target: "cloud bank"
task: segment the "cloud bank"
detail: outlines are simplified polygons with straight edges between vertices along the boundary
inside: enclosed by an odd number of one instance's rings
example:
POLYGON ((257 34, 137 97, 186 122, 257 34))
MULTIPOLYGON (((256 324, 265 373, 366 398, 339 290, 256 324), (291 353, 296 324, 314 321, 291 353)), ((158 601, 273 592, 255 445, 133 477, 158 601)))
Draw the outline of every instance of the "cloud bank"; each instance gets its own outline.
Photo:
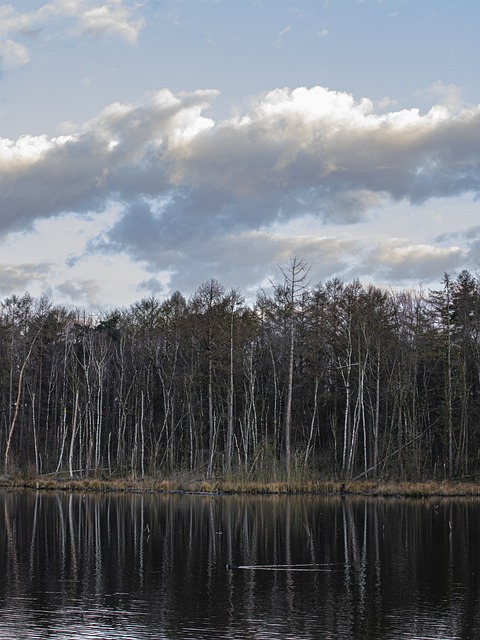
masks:
MULTIPOLYGON (((479 193, 480 185, 480 106, 449 108, 438 104, 424 114, 415 109, 379 113, 371 101, 317 86, 312 88, 278 89, 254 98, 246 112, 215 123, 207 113, 218 92, 206 91, 178 94, 163 89, 134 104, 113 103, 73 134, 59 137, 23 136, 16 140, 0 139, 0 234, 31 229, 36 221, 73 212, 80 215, 101 212, 114 203, 121 210, 114 223, 90 242, 90 252, 127 253, 134 261, 142 261, 153 274, 159 270, 171 273, 172 283, 180 288, 187 285, 187 273, 198 278, 224 277, 242 264, 245 282, 257 283, 265 266, 297 252, 327 255, 333 262, 345 264, 344 255, 359 255, 355 240, 345 241, 308 233, 289 239, 274 233, 277 226, 310 219, 312 226, 359 224, 384 205, 406 202, 416 205, 435 199, 479 193)), ((374 247, 365 258, 365 265, 390 261, 408 274, 427 248, 421 246, 398 248, 389 256, 374 247)), ((447 247, 431 252, 432 264, 447 263, 460 252, 447 247)), ((89 16, 85 3, 76 2, 85 9, 79 22, 86 30, 89 16)), ((67 2, 45 5, 51 12, 56 7, 66 11, 67 2)), ((114 12, 105 8, 105 29, 114 12)), ((96 7, 112 7, 122 11, 121 2, 96 7)), ((120 17, 115 25, 127 22, 120 17)))

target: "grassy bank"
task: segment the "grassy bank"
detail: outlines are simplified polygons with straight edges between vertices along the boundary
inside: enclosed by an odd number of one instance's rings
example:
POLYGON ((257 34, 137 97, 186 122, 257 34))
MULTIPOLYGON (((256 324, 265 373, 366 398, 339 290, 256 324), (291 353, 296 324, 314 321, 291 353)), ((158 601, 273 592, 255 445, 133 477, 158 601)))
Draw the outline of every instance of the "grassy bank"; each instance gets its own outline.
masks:
POLYGON ((19 489, 24 488, 42 490, 54 490, 92 492, 178 493, 263 495, 272 494, 298 495, 302 494, 319 495, 350 495, 408 497, 418 498, 431 496, 448 497, 480 497, 480 483, 472 482, 437 481, 411 482, 379 481, 359 481, 351 482, 329 481, 282 481, 266 482, 239 480, 229 480, 153 479, 147 478, 142 480, 133 478, 113 479, 72 479, 48 476, 49 477, 20 477, 0 478, 0 487, 11 489, 19 489))

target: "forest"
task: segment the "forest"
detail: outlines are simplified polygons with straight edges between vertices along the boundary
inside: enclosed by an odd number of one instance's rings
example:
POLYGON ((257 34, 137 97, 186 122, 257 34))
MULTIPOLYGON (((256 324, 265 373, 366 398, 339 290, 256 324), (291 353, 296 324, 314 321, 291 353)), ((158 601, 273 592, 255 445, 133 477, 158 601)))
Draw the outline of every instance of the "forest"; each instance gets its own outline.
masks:
POLYGON ((125 309, 116 309, 94 316, 55 304, 45 297, 34 299, 27 293, 9 297, 0 302, 0 444, 4 476, 62 474, 68 477, 173 477, 180 474, 193 478, 317 478, 343 480, 365 478, 409 480, 476 478, 480 471, 480 280, 469 271, 439 277, 439 290, 396 291, 333 279, 322 284, 311 284, 308 264, 297 256, 279 269, 279 283, 258 292, 254 303, 247 303, 239 290, 226 290, 216 279, 203 283, 188 300, 178 290, 165 300, 147 297, 125 309))

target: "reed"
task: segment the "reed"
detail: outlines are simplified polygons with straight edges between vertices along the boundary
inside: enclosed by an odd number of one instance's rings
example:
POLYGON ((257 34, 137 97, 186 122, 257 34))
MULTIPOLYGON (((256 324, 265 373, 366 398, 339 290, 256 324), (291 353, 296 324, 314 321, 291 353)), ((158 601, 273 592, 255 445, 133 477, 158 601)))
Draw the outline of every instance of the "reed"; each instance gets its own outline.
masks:
POLYGON ((170 478, 149 477, 142 479, 131 477, 108 479, 104 478, 72 479, 60 476, 27 477, 23 476, 0 477, 0 486, 11 489, 26 488, 41 490, 51 490, 97 492, 178 493, 237 494, 250 495, 273 494, 296 495, 302 494, 321 495, 348 495, 419 498, 431 496, 446 497, 480 497, 480 483, 469 481, 460 482, 446 481, 405 482, 364 480, 351 482, 323 479, 251 479, 243 475, 232 475, 227 478, 192 478, 188 473, 184 477, 178 475, 170 478))

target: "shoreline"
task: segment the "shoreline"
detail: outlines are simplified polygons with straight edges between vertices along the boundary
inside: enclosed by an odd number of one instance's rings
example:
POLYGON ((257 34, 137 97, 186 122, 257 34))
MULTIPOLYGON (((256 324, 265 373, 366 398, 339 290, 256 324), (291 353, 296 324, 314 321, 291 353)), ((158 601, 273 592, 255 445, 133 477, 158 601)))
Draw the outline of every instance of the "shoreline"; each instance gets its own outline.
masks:
POLYGON ((11 477, 0 477, 0 490, 18 490, 22 489, 100 493, 167 493, 221 495, 311 495, 338 496, 393 497, 415 498, 436 497, 480 497, 480 483, 448 480, 408 481, 384 481, 380 480, 346 481, 272 481, 268 482, 233 480, 185 480, 172 478, 158 479, 137 479, 133 478, 111 479, 92 479, 48 478, 44 476, 27 478, 11 477))

